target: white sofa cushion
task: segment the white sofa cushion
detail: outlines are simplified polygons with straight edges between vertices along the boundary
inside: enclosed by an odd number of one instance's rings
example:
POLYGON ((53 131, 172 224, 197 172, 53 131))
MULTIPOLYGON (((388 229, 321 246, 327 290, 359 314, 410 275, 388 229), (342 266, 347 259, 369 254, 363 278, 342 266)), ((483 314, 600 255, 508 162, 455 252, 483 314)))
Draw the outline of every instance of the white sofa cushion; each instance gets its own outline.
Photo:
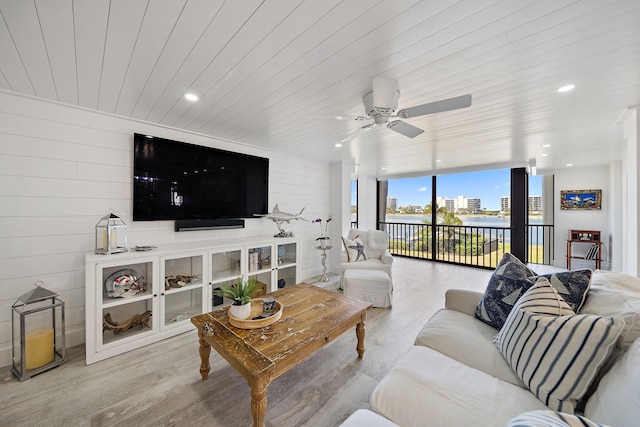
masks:
POLYGON ((585 410, 585 414, 588 418, 598 422, 612 425, 618 427, 626 427, 637 426, 640 421, 640 407, 637 402, 640 395, 640 339, 635 341, 631 347, 613 366, 600 382, 596 391, 588 401, 585 410))
POLYGON ((369 251, 371 257, 380 259, 383 253, 388 250, 389 236, 387 232, 379 230, 368 230, 367 244, 369 251))
POLYGON ((440 352, 470 367, 478 369, 490 375, 518 386, 526 388, 520 379, 497 349, 492 340, 496 333, 494 328, 478 320, 472 315, 449 309, 440 309, 423 328, 415 340, 415 344, 428 347, 440 352))
POLYGON ((626 351, 640 336, 640 278, 621 273, 617 273, 600 270, 596 270, 593 275, 590 289, 580 314, 594 314, 604 316, 615 316, 622 317, 625 321, 625 328, 619 339, 620 351, 626 351))
POLYGON ((341 427, 400 427, 394 423, 379 415, 371 411, 364 409, 358 409, 345 420, 341 425, 341 427))
POLYGON ((523 295, 514 307, 495 341, 500 351, 518 375, 534 394, 551 409, 569 413, 573 413, 578 400, 586 393, 588 387, 595 378, 600 366, 605 362, 624 326, 624 321, 619 318, 590 315, 575 315, 569 306, 549 283, 546 278, 540 278, 536 284, 523 295))
POLYGON ((560 412, 538 410, 524 413, 512 419, 505 427, 608 427, 581 416, 568 414, 560 412))
MULTIPOLYGON (((640 336, 640 278, 625 274, 601 270, 595 270, 591 282, 591 287, 581 311, 582 314, 593 314, 605 316, 619 316, 625 321, 625 326, 617 341, 616 345, 609 358, 601 368, 596 379, 586 394, 583 400, 589 399, 597 387, 600 380, 617 360, 640 336)), ((580 402, 582 407, 585 402, 580 402)))
POLYGON ((547 409, 532 393, 525 389, 495 378, 479 370, 467 366, 430 348, 419 346, 413 346, 406 355, 401 358, 381 381, 372 394, 371 399, 371 408, 402 427, 420 426, 442 427, 471 426, 502 426, 510 419, 523 412, 538 409, 547 409))

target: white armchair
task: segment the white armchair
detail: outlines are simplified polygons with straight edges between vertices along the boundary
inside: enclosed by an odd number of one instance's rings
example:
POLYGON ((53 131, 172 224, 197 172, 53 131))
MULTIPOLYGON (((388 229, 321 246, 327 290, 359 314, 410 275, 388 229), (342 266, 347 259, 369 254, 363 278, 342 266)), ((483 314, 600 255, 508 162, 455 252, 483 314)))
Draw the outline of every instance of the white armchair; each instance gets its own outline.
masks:
POLYGON ((340 287, 342 287, 342 277, 347 269, 357 269, 380 270, 386 272, 392 282, 392 268, 393 258, 388 249, 389 236, 386 232, 377 230, 368 230, 350 229, 346 239, 353 241, 357 238, 362 241, 366 258, 364 261, 361 256, 356 260, 350 258, 345 247, 343 238, 343 246, 341 256, 341 274, 342 272, 340 287))

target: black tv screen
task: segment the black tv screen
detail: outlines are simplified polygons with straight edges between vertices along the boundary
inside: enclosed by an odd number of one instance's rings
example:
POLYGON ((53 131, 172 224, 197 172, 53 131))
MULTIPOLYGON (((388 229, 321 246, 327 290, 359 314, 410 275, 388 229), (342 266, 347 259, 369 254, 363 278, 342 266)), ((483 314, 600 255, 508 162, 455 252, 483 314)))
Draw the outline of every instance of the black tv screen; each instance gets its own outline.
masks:
POLYGON ((245 218, 267 213, 268 193, 269 159, 150 136, 136 133, 134 136, 133 221, 245 218))

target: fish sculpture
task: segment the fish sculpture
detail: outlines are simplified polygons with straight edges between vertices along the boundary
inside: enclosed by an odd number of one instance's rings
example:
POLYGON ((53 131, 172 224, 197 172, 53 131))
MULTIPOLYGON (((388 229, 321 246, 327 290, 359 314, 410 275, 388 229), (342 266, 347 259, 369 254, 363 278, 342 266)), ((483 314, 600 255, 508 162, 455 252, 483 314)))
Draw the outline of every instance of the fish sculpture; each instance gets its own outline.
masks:
POLYGON ((302 208, 298 214, 293 214, 284 212, 279 209, 278 204, 276 204, 271 212, 267 214, 254 214, 255 216, 259 216, 274 221, 278 227, 279 233, 273 236, 275 237, 292 237, 294 236, 293 232, 287 232, 282 229, 282 225, 284 222, 289 223, 293 220, 298 220, 309 221, 302 217, 302 214, 305 208, 302 208))

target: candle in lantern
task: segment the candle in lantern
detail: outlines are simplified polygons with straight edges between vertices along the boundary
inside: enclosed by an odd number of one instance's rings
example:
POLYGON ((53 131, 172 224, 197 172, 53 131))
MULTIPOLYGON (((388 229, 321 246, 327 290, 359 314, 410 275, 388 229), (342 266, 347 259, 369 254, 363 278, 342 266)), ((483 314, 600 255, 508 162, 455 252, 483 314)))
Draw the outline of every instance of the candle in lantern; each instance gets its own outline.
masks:
POLYGON ((116 249, 118 246, 117 238, 117 234, 116 229, 112 229, 111 231, 110 242, 110 249, 116 249))
POLYGON ((118 247, 117 236, 117 231, 114 229, 111 230, 109 237, 109 239, 107 239, 108 235, 107 232, 108 234, 107 229, 103 230, 103 241, 102 248, 106 251, 109 249, 115 249, 118 247))
POLYGON ((25 369, 35 369, 50 363, 54 360, 54 329, 43 329, 29 333, 25 337, 25 369))

